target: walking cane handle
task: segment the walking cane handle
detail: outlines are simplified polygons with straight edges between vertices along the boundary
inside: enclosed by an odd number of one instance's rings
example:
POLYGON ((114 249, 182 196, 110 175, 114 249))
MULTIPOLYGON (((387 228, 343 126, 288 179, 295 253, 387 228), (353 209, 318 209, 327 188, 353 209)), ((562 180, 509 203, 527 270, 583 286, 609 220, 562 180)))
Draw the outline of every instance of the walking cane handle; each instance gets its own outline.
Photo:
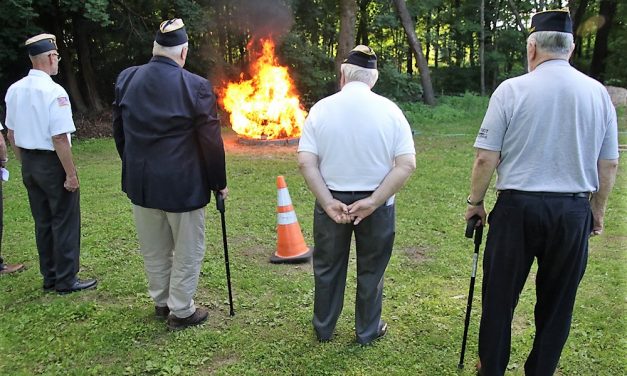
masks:
POLYGON ((216 208, 219 212, 224 213, 225 211, 225 207, 224 198, 220 191, 214 191, 214 193, 216 201, 216 208))
POLYGON ((475 230, 476 223, 482 218, 478 215, 474 215, 474 216, 469 219, 468 219, 466 228, 465 233, 465 237, 470 238, 472 238, 475 230))

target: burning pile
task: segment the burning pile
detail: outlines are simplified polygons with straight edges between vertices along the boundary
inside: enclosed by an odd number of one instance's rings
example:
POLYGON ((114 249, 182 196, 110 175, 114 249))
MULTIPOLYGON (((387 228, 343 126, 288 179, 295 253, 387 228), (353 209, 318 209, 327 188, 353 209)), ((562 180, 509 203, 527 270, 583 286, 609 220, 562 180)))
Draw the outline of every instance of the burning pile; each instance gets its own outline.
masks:
POLYGON ((295 138, 300 136, 307 112, 303 110, 298 97, 295 93, 292 81, 286 67, 278 65, 274 52, 275 45, 270 39, 261 40, 262 46, 262 54, 251 66, 251 80, 244 80, 242 72, 239 82, 230 82, 221 94, 223 108, 230 113, 230 120, 232 128, 240 135, 248 138, 263 139, 295 138))

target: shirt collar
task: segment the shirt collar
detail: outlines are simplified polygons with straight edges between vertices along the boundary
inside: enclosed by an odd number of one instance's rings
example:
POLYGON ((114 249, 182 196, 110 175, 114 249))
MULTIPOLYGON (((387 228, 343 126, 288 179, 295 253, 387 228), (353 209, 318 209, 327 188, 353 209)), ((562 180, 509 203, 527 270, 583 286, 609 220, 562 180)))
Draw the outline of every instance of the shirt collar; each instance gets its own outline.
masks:
POLYGON ((560 59, 552 59, 543 62, 539 64, 536 68, 536 69, 547 68, 553 66, 565 66, 570 67, 570 63, 566 60, 560 59))
POLYGON ((352 90, 362 90, 367 89, 365 90, 371 91, 370 90, 369 86, 365 83, 358 81, 352 81, 345 84, 342 89, 343 90, 347 89, 352 90))
POLYGON ((47 78, 51 80, 53 79, 45 72, 37 69, 30 69, 28 75, 31 76, 46 78, 47 78))

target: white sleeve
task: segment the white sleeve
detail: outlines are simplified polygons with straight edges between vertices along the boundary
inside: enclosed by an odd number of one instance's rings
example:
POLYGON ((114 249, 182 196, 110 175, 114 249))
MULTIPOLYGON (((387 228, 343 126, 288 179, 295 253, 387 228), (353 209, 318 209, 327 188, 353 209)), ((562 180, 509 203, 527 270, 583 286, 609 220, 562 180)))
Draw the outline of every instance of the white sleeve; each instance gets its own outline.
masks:
POLYGON ((507 92, 505 85, 501 84, 495 91, 490 99, 488 108, 485 115, 473 147, 493 151, 501 151, 504 137, 508 124, 507 114, 503 106, 504 98, 502 98, 507 92))
POLYGON ((316 106, 314 105, 311 109, 305 121, 299 143, 297 152, 305 151, 303 152, 309 152, 318 155, 318 150, 315 137, 315 130, 316 106))
POLYGON ((397 125, 397 139, 396 146, 394 154, 395 157, 406 154, 416 154, 415 149, 413 137, 411 128, 407 120, 402 111, 398 106, 394 105, 394 106, 398 112, 397 125))
POLYGON ((66 92, 60 85, 53 93, 49 109, 50 109, 50 135, 53 136, 66 133, 72 133, 76 130, 73 122, 71 106, 68 94, 66 92))

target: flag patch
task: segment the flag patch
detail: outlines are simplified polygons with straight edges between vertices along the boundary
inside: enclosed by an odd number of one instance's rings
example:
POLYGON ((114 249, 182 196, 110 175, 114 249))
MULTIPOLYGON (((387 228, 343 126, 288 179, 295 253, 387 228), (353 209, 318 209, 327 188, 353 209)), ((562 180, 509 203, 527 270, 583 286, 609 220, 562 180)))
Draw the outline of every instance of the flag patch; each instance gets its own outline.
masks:
POLYGON ((58 106, 69 106, 70 104, 69 98, 67 97, 58 97, 57 100, 58 106))

